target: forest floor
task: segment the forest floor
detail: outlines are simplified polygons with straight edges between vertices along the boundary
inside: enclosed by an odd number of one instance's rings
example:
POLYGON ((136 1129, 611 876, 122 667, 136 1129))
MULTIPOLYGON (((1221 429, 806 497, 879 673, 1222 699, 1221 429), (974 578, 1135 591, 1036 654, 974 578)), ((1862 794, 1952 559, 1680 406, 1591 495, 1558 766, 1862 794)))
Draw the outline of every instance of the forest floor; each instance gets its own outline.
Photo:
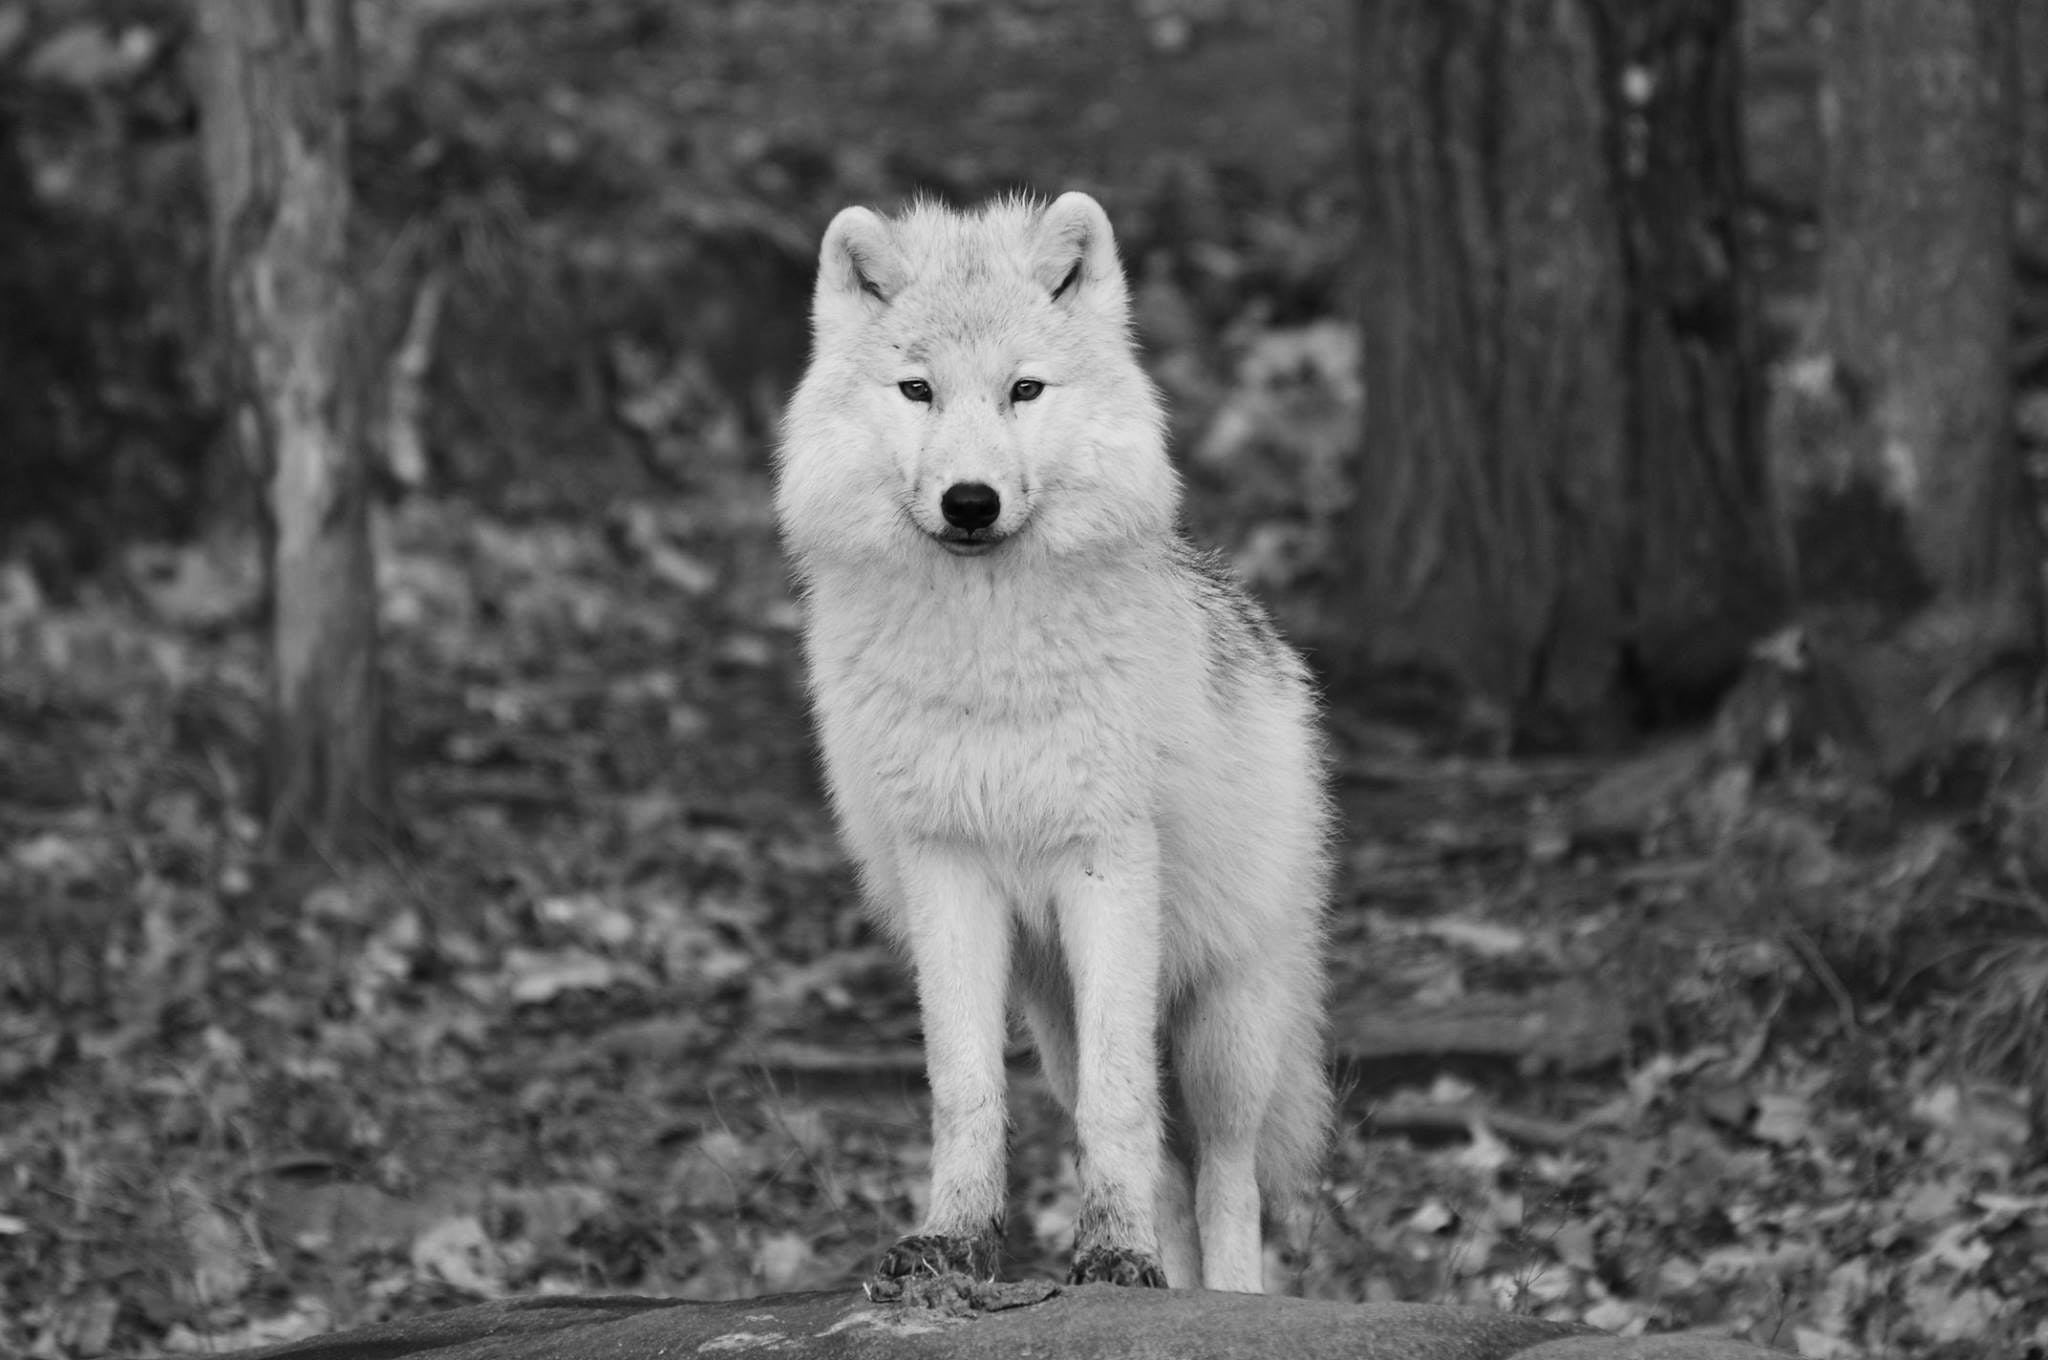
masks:
MULTIPOLYGON (((426 414, 392 422, 378 552, 398 831, 367 863, 282 870, 263 861, 256 817, 263 689, 253 542, 226 527, 195 543, 139 543, 64 598, 0 563, 0 1357, 212 1351, 513 1293, 627 1291, 709 1298, 852 1285, 919 1215, 929 1152, 917 1018, 903 967, 864 922, 818 786, 795 658, 796 615, 770 528, 762 436, 802 350, 809 244, 831 206, 890 199, 916 181, 978 193, 1057 163, 1110 199, 1138 276, 1148 346, 1196 457, 1194 504, 1288 612, 1287 505, 1266 462, 1328 439, 1329 404, 1232 395, 1245 337, 1313 320, 1342 281, 1343 64, 1318 4, 1049 7, 1033 4, 435 4, 376 11, 362 136, 365 216, 392 252, 392 350, 433 349, 426 414)), ((1333 1056, 1345 1094, 1339 1137, 1301 1241, 1270 1251, 1273 1287, 1325 1298, 1481 1303, 1633 1331, 1705 1327, 1830 1360, 2039 1354, 2048 1343, 2048 1167, 2039 1128, 2048 926, 2018 813, 1987 800, 1871 788, 1821 758, 1751 763, 1707 730, 1618 758, 1503 759, 1454 723, 1419 722, 1366 694, 1331 694, 1335 780, 1344 821, 1332 914, 1333 1056)), ((1015 1058, 1011 1275, 1058 1276, 1077 1202, 1069 1143, 1023 1049, 1015 1058)))
MULTIPOLYGON (((786 597, 756 475, 721 496, 637 500, 610 517, 501 519, 458 503, 413 498, 383 520, 383 591, 402 836, 369 866, 279 874, 262 866, 248 777, 260 739, 261 658, 248 626, 192 613, 238 597, 231 554, 194 548, 135 590, 0 614, 0 840, 5 917, 0 1010, 0 1356, 213 1349, 514 1292, 624 1290, 712 1298, 852 1284, 919 1214, 929 1148, 915 1009, 902 967, 864 924, 814 778, 786 597)), ((1339 713, 1337 786, 1347 815, 1331 945, 1343 1126, 1304 1247, 1271 1255, 1272 1284, 1320 1297, 1473 1302, 1628 1328, 1712 1327, 1819 1356, 2017 1355, 2048 1326, 2048 1182, 2026 1090, 1968 1075, 1953 996, 1852 970, 1987 896, 2041 905, 1952 819, 1907 817, 1836 788, 1753 781, 1737 768, 1677 786, 1650 760, 1512 762, 1432 751, 1429 736, 1339 713)), ((1009 1270, 1057 1276, 1076 1205, 1069 1141, 1020 1051, 1009 1270)))

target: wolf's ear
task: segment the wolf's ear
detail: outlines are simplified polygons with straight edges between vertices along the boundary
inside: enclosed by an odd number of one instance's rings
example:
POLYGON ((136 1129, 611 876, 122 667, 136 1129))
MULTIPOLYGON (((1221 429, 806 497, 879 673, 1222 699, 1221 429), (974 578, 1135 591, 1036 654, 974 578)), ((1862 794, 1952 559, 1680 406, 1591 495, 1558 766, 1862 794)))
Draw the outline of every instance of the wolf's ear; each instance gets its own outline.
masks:
POLYGON ((900 258, 886 222, 870 209, 856 206, 843 209, 832 220, 823 236, 813 312, 820 317, 850 308, 863 312, 878 311, 892 299, 905 282, 900 258))
POLYGON ((1098 202, 1088 194, 1072 190, 1060 196, 1044 210, 1037 224, 1033 275, 1056 303, 1069 306, 1088 305, 1121 317, 1127 308, 1127 293, 1108 216, 1098 202))

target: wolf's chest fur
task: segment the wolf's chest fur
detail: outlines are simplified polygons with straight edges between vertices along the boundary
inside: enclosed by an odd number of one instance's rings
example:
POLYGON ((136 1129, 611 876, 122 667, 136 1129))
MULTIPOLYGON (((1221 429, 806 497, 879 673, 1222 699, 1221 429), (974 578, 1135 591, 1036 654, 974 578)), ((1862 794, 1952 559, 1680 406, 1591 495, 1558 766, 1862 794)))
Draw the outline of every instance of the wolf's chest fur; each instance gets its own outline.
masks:
POLYGON ((1149 814, 1172 731, 1162 724, 1163 690, 1172 685, 1174 610, 1144 572, 1050 580, 1002 571, 1003 563, 940 563, 934 571, 837 592, 821 581, 811 642, 815 691, 836 795, 865 804, 903 833, 994 842, 1021 841, 1047 846, 1082 838, 1120 820, 1149 814))

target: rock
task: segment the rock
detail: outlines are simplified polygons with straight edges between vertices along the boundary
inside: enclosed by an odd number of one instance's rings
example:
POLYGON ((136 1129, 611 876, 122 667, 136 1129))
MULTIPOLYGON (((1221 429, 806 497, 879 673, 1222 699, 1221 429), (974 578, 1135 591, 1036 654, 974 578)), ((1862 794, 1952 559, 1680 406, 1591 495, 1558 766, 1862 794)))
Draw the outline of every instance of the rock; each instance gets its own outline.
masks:
POLYGON ((429 1353, 436 1360, 636 1360, 694 1354, 832 1357, 1011 1357, 1019 1355, 1173 1357, 1177 1360, 1282 1355, 1298 1360, 1366 1356, 1376 1360, 1756 1360, 1771 1352, 1723 1339, 1681 1335, 1624 1339, 1582 1326, 1484 1310, 1415 1304, 1358 1304, 1197 1291, 1121 1289, 1110 1286, 972 1286, 963 1282, 957 1307, 879 1303, 858 1292, 791 1294, 728 1302, 700 1302, 628 1297, 545 1297, 499 1302, 241 1353, 245 1360, 394 1360, 429 1353))

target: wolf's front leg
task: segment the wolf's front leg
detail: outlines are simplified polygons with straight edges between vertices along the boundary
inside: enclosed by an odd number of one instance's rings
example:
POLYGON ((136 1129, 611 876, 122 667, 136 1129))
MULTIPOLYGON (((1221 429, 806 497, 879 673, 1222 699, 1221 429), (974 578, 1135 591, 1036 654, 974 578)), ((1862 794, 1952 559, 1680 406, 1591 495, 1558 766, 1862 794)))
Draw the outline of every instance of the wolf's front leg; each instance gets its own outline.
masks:
POLYGON ((996 1274, 1000 1253, 1006 1185, 1006 1001, 1011 933, 1008 906, 982 864, 955 849, 922 843, 903 848, 896 865, 903 896, 905 931, 915 967, 933 1108, 932 1185, 928 1215, 919 1232, 899 1240, 883 1256, 877 1273, 884 1278, 957 1272, 988 1280, 996 1274))
POLYGON ((1162 1152, 1162 1124, 1156 1027, 1162 948, 1157 834, 1148 822, 1082 851, 1056 893, 1057 924, 1074 994, 1076 1051, 1075 1115, 1081 1196, 1071 1280, 1161 1287, 1167 1283, 1158 1255, 1155 1204, 1162 1152))

